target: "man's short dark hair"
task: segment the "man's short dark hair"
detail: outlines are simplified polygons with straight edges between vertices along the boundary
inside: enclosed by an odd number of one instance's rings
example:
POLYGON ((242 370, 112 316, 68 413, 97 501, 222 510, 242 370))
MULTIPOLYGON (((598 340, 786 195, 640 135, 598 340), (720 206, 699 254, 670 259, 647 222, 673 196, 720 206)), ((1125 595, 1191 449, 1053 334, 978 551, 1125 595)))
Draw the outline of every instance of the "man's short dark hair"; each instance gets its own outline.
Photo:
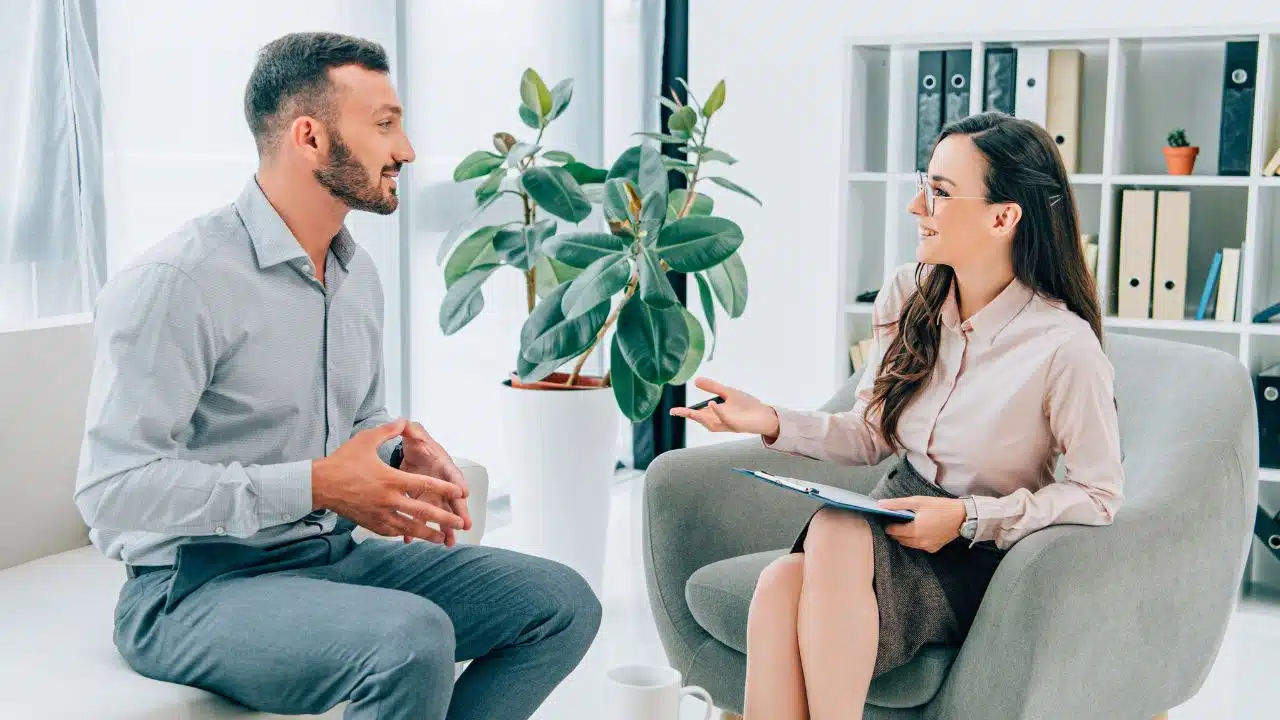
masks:
POLYGON ((386 52, 379 44, 359 38, 330 32, 305 32, 286 35, 273 41, 262 48, 247 84, 244 100, 245 115, 260 155, 267 155, 274 145, 274 139, 286 123, 303 114, 332 120, 329 69, 354 64, 369 70, 387 73, 389 68, 386 52))

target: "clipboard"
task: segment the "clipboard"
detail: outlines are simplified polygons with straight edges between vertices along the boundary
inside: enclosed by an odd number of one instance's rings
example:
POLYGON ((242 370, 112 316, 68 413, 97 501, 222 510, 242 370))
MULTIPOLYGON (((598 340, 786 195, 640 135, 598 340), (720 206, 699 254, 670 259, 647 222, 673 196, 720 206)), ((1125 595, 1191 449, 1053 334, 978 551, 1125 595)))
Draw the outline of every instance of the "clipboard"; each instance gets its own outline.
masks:
POLYGON ((914 520, 915 516, 913 512, 908 510, 890 510, 879 507, 876 500, 867 495, 832 486, 774 475, 761 471, 739 468, 730 468, 734 471, 791 491, 807 495, 827 505, 878 516, 890 522, 908 522, 914 520))

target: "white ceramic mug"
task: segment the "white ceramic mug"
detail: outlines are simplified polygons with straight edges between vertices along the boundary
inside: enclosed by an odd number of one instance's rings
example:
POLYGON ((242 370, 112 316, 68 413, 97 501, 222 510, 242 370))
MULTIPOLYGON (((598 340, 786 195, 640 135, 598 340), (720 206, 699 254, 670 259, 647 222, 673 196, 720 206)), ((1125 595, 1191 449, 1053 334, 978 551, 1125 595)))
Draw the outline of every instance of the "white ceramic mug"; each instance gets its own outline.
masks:
POLYGON ((684 696, 690 695, 701 699, 708 705, 704 720, 711 720, 713 712, 711 697, 705 689, 695 686, 681 687, 682 677, 678 671, 669 667, 642 665, 629 665, 614 668, 607 673, 608 687, 606 713, 607 720, 678 720, 680 703, 684 696))

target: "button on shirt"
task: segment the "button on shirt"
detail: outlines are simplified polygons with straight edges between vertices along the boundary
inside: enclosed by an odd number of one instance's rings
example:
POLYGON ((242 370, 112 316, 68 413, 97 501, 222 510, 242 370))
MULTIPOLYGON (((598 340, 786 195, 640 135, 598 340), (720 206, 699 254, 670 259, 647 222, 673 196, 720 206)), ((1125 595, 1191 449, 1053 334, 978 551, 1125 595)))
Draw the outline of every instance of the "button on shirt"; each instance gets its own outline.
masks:
MULTIPOLYGON (((989 540, 1006 549, 1027 534, 1053 523, 1108 525, 1122 500, 1123 470, 1113 389, 1114 369, 1088 323, 1059 302, 1041 297, 1016 279, 990 303, 966 321, 960 321, 955 292, 950 292, 942 309, 938 358, 929 381, 899 417, 899 434, 906 457, 922 476, 956 496, 973 496, 979 519, 975 541, 989 540), (1063 479, 1054 478, 1058 458, 1063 460, 1063 479)), ((895 329, 882 324, 896 321, 906 301, 915 290, 915 264, 907 264, 877 296, 873 317, 874 339, 872 356, 858 384, 854 408, 837 414, 779 408, 780 435, 770 447, 781 452, 846 464, 875 465, 893 453, 865 420, 876 421, 865 413, 881 361, 895 329)))
MULTIPOLYGON (((95 358, 75 498, 95 546, 109 557, 135 565, 171 565, 181 543, 236 539, 255 546, 273 545, 330 531, 337 521, 333 512, 312 510, 311 462, 330 454, 357 432, 391 420, 385 410, 382 365, 383 294, 373 261, 344 228, 332 240, 323 283, 317 281, 311 261, 252 177, 234 203, 190 221, 113 277, 100 292, 94 315, 95 358)), ((385 462, 394 448, 394 440, 378 449, 385 462)))

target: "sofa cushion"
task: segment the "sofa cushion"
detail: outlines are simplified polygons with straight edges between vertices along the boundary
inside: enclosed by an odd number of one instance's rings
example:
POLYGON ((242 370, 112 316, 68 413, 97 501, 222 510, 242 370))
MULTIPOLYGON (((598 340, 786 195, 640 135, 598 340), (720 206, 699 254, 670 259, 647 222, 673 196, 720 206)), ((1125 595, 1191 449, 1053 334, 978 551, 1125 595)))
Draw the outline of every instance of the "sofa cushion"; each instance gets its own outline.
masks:
MULTIPOLYGON (((0 618, 5 619, 0 654, 0 718, 118 718, 168 720, 181 719, 268 718, 272 715, 255 713, 213 694, 195 688, 152 680, 135 673, 119 656, 113 642, 113 622, 116 599, 125 577, 122 565, 107 559, 89 545, 0 571, 0 618)), ((323 718, 341 718, 341 704, 323 718)))
MULTIPOLYGON (((715 639, 741 653, 746 654, 746 630, 749 607, 759 575, 769 563, 785 554, 787 550, 776 550, 731 558, 708 565, 695 572, 686 583, 686 601, 695 620, 715 639)), ((869 688, 868 703, 882 707, 897 708, 916 707, 927 703, 940 688, 958 651, 958 647, 940 646, 925 646, 913 661, 875 679, 869 688)))

